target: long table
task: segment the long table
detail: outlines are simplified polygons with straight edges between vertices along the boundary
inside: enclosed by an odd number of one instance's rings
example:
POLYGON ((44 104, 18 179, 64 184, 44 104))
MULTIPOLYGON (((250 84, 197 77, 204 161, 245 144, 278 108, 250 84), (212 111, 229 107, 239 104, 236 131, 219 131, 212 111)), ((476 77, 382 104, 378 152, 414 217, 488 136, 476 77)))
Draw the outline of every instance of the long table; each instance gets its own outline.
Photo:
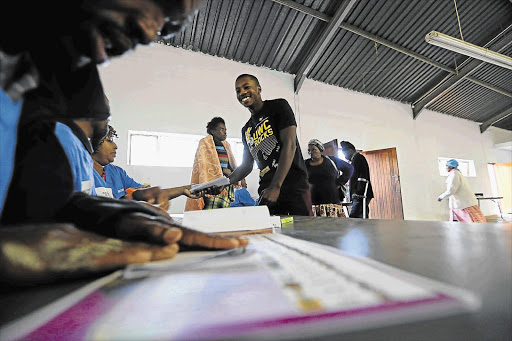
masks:
MULTIPOLYGON (((351 255, 367 257, 403 270, 469 290, 482 298, 482 306, 479 311, 450 317, 344 334, 342 338, 353 340, 383 340, 394 339, 419 340, 512 340, 512 224, 439 222, 429 221, 371 220, 316 217, 294 217, 293 223, 283 225, 279 233, 297 238, 335 247, 351 255)), ((0 326, 13 321, 79 288, 96 278, 89 278, 80 280, 15 291, 0 293, 0 326)), ((340 335, 319 335, 317 339, 328 340, 338 340, 340 335)))

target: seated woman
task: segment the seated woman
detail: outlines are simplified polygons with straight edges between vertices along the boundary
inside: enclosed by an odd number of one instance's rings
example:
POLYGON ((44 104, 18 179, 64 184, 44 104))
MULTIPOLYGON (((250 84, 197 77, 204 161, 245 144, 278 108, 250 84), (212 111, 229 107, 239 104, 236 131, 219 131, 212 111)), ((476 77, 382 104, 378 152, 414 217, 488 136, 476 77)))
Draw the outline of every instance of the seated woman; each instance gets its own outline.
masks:
POLYGON ((322 143, 318 139, 313 139, 308 142, 308 152, 311 157, 305 161, 306 166, 308 173, 308 179, 310 186, 311 197, 313 206, 313 212, 315 216, 345 217, 343 206, 340 204, 343 199, 340 189, 345 185, 350 178, 353 172, 353 167, 348 163, 336 157, 332 156, 327 157, 321 154, 325 149, 322 143))
MULTIPOLYGON (((200 140, 195 156, 191 178, 191 184, 199 184, 211 181, 224 176, 229 176, 234 169, 236 169, 237 165, 229 144, 226 140, 227 136, 227 132, 224 120, 220 117, 214 117, 206 126, 208 135, 200 140)), ((233 184, 223 188, 220 194, 216 195, 207 195, 199 199, 188 198, 185 207, 185 211, 222 208, 229 208, 235 197, 233 184)))
POLYGON ((165 211, 169 209, 169 200, 182 195, 192 198, 200 198, 203 193, 191 194, 189 185, 165 189, 158 187, 150 187, 139 183, 129 176, 124 169, 112 164, 116 156, 117 144, 113 141, 117 134, 113 127, 109 125, 107 135, 98 143, 93 143, 98 146, 92 155, 94 163, 94 178, 96 194, 100 196, 114 198, 125 198, 148 202, 152 204, 157 204, 165 211))

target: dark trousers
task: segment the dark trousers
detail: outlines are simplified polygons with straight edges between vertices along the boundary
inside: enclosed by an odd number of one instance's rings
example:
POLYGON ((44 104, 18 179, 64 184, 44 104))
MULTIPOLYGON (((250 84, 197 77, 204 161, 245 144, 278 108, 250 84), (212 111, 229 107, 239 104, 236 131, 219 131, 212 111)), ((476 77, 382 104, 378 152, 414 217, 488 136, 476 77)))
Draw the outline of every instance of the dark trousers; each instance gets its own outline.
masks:
MULTIPOLYGON (((352 204, 351 210, 349 214, 350 219, 351 218, 363 218, 363 199, 353 199, 352 204)), ((367 199, 366 206, 366 218, 370 217, 369 216, 369 203, 372 199, 367 199)))

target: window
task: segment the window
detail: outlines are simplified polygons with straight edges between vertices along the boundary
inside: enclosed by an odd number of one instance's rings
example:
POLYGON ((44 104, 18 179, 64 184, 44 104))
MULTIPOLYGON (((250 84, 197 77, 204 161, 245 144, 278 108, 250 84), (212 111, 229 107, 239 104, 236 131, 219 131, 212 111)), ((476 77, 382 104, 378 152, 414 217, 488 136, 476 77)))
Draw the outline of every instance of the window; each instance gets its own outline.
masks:
POLYGON ((461 172, 461 174, 467 177, 476 177, 476 172, 475 165, 473 160, 468 160, 452 158, 442 157, 438 157, 438 163, 439 171, 441 176, 447 176, 448 174, 447 170, 446 169, 446 162, 451 159, 453 159, 457 160, 459 164, 458 168, 461 172))
MULTIPOLYGON (((178 134, 170 133, 152 132, 140 131, 128 131, 129 142, 128 159, 128 165, 158 166, 169 167, 192 167, 195 155, 199 141, 205 136, 203 135, 178 134)), ((241 139, 231 138, 227 139, 231 147, 237 163, 239 166, 243 158, 243 144, 241 139)))

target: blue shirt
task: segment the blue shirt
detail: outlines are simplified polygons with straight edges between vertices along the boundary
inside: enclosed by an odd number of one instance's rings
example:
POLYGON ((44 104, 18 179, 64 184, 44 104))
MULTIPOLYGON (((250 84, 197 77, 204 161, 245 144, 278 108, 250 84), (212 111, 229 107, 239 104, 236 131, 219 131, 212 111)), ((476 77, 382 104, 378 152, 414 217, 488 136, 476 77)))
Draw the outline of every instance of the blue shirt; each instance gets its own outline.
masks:
POLYGON ((143 185, 137 182, 132 178, 121 168, 112 164, 109 164, 103 167, 106 174, 106 182, 102 177, 97 171, 94 171, 94 177, 97 196, 101 196, 115 198, 117 199, 123 197, 127 188, 136 188, 143 187, 143 185))
POLYGON ((256 202, 251 196, 248 190, 244 187, 235 190, 235 197, 234 201, 229 205, 232 207, 250 206, 254 206, 257 204, 256 202))
MULTIPOLYGON (((67 156, 73 172, 74 188, 75 191, 79 191, 96 196, 94 176, 93 159, 81 140, 77 136, 70 127, 57 121, 55 129, 55 134, 58 138, 67 156)), ((82 138, 86 138, 84 133, 82 138)))
POLYGON ((22 104, 23 100, 19 100, 15 103, 10 99, 4 91, 0 87, 0 153, 1 157, 0 168, 0 214, 1 214, 12 175, 14 164, 14 160, 17 137, 17 127, 21 111, 22 104))

